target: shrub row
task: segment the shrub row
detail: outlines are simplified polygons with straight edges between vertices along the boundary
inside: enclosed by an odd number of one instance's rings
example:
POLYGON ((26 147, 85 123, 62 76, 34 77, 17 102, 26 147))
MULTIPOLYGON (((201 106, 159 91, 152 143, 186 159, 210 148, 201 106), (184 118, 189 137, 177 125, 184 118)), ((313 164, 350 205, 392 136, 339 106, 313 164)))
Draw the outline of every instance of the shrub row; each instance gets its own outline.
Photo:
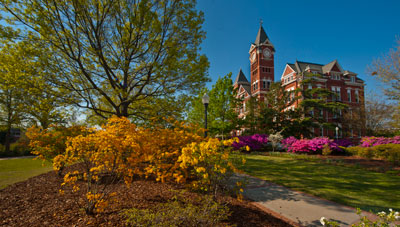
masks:
POLYGON ((246 152, 253 151, 259 151, 263 149, 267 146, 268 142, 268 135, 264 134, 253 134, 255 135, 247 136, 242 136, 238 137, 239 141, 232 144, 233 148, 237 150, 248 151, 246 152))
POLYGON ((351 141, 345 140, 333 140, 326 137, 319 137, 311 139, 297 139, 294 137, 288 137, 281 141, 282 146, 289 152, 296 153, 317 154, 321 154, 324 149, 330 151, 326 151, 326 153, 334 152, 335 153, 344 153, 343 147, 347 147, 352 145, 351 141))
POLYGON ((355 147, 351 147, 347 148, 348 151, 354 155, 360 156, 363 157, 370 159, 374 158, 383 159, 389 161, 390 161, 396 164, 400 164, 400 144, 381 144, 383 145, 378 145, 371 147, 363 147, 359 146, 355 147))
POLYGON ((363 147, 372 147, 385 144, 400 144, 400 136, 390 137, 375 137, 371 136, 373 137, 364 137, 361 139, 361 143, 360 146, 363 147))

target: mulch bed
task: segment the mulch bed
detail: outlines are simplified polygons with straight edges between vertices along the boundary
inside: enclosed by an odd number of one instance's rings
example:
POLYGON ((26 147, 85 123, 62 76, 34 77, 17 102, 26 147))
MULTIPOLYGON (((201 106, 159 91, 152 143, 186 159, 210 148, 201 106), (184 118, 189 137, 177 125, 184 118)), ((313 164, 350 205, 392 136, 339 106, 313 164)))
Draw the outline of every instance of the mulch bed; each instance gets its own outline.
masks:
MULTIPOLYGON (((124 216, 121 213, 126 209, 133 208, 151 208, 168 201, 176 195, 173 190, 178 190, 182 189, 180 186, 171 184, 159 183, 148 180, 138 179, 129 187, 122 183, 111 185, 118 194, 118 201, 113 203, 103 212, 92 216, 86 215, 82 205, 78 204, 79 199, 84 197, 82 192, 80 195, 69 193, 66 191, 64 195, 60 195, 59 191, 62 180, 55 172, 49 172, 9 186, 0 191, 0 226, 27 226, 31 227, 38 226, 127 226, 124 216)), ((228 196, 220 196, 219 201, 227 204, 232 213, 226 224, 240 226, 291 226, 283 221, 264 212, 247 201, 240 201, 228 196)), ((183 195, 189 199, 200 196, 191 192, 187 192, 183 195)))

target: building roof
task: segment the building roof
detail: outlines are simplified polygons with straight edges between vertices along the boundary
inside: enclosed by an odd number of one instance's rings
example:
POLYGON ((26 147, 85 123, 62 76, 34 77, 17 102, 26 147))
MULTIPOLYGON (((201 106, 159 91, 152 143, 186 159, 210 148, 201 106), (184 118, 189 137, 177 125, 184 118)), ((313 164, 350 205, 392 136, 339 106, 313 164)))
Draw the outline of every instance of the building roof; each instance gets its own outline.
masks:
POLYGON ((272 47, 273 51, 275 51, 274 47, 268 37, 263 27, 260 25, 259 31, 258 31, 256 39, 254 43, 255 46, 259 46, 263 44, 265 44, 272 47))
POLYGON ((234 84, 247 84, 245 83, 249 84, 249 82, 242 71, 242 70, 241 68, 234 82, 234 84))
POLYGON ((248 94, 251 95, 251 88, 250 84, 242 84, 241 86, 245 89, 248 94))
POLYGON ((260 26, 255 42, 255 43, 257 46, 264 43, 268 40, 269 40, 267 35, 265 31, 262 26, 260 26))

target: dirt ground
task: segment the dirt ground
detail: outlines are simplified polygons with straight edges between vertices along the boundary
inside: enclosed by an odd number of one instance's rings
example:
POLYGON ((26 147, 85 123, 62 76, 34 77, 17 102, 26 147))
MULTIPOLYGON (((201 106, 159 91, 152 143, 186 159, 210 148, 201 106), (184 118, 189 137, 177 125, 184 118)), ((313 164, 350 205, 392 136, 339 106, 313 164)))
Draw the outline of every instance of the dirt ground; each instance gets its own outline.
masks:
MULTIPOLYGON (((158 183, 148 180, 137 180, 129 187, 122 183, 112 185, 114 191, 118 193, 118 202, 114 202, 103 212, 92 216, 86 215, 84 210, 79 203, 80 198, 83 198, 83 193, 79 195, 66 192, 64 195, 60 195, 59 190, 62 180, 55 172, 49 172, 9 186, 0 191, 0 226, 27 226, 31 227, 38 226, 127 226, 125 219, 122 213, 125 209, 134 208, 142 209, 155 207, 161 203, 165 203, 176 195, 173 190, 179 190, 181 186, 162 183, 158 183)), ((219 201, 228 205, 229 208, 232 213, 225 224, 232 226, 291 226, 281 220, 266 213, 254 206, 248 201, 238 201, 237 199, 227 196, 220 196, 219 201)), ((192 192, 188 192, 183 195, 189 199, 200 195, 192 192)))

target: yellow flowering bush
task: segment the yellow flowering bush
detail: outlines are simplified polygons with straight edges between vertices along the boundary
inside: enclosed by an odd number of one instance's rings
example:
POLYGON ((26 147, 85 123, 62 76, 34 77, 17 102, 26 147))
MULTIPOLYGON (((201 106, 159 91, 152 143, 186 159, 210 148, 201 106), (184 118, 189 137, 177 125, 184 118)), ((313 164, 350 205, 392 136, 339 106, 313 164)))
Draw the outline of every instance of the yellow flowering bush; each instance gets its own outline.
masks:
MULTIPOLYGON (((183 179, 194 179, 191 183, 194 188, 211 193, 215 195, 219 191, 223 191, 227 189, 228 181, 234 172, 240 172, 235 166, 239 163, 245 164, 245 161, 239 153, 234 156, 231 156, 232 150, 231 145, 238 140, 235 138, 230 140, 220 141, 217 139, 211 138, 206 141, 192 143, 182 149, 182 153, 178 160, 181 168, 186 174, 183 179)), ((177 181, 180 182, 182 179, 178 177, 177 181)))
POLYGON ((86 128, 82 126, 74 126, 68 127, 57 125, 52 125, 48 128, 44 129, 34 126, 27 130, 26 135, 30 139, 29 145, 32 149, 31 153, 37 156, 44 161, 48 161, 56 164, 55 170, 61 170, 64 168, 65 162, 58 156, 65 153, 66 149, 66 142, 69 138, 84 134, 88 133, 87 132, 86 128))
POLYGON ((239 156, 231 157, 231 145, 238 138, 222 141, 215 139, 205 140, 201 135, 203 131, 197 131, 192 127, 181 122, 170 122, 169 127, 154 126, 150 128, 144 128, 138 127, 125 118, 112 117, 101 129, 85 129, 88 133, 69 138, 66 144, 66 151, 53 159, 53 167, 57 169, 64 164, 82 163, 80 169, 66 174, 62 186, 61 193, 68 189, 74 192, 83 191, 85 195, 85 209, 88 215, 102 211, 114 197, 109 185, 123 180, 128 186, 132 182, 133 176, 137 175, 163 182, 187 183, 197 189, 216 194, 217 192, 225 189, 228 179, 234 171, 238 171, 234 165, 239 156), (77 184, 79 180, 86 182, 84 186, 77 184))
POLYGON ((108 121, 100 130, 88 130, 92 132, 85 135, 77 136, 68 140, 66 152, 54 159, 53 167, 58 168, 60 162, 70 164, 81 162, 84 168, 81 172, 69 173, 64 177, 63 189, 68 188, 74 192, 80 190, 77 186, 77 181, 81 179, 87 182, 86 192, 86 203, 85 208, 87 213, 90 214, 103 210, 111 196, 111 192, 107 186, 120 180, 124 180, 126 184, 130 184, 134 175, 138 175, 152 178, 158 181, 174 181, 175 179, 184 177, 177 161, 183 147, 192 142, 204 140, 191 127, 179 122, 174 122, 171 128, 163 128, 159 127, 149 128, 143 128, 137 127, 125 118, 112 117, 108 121))

